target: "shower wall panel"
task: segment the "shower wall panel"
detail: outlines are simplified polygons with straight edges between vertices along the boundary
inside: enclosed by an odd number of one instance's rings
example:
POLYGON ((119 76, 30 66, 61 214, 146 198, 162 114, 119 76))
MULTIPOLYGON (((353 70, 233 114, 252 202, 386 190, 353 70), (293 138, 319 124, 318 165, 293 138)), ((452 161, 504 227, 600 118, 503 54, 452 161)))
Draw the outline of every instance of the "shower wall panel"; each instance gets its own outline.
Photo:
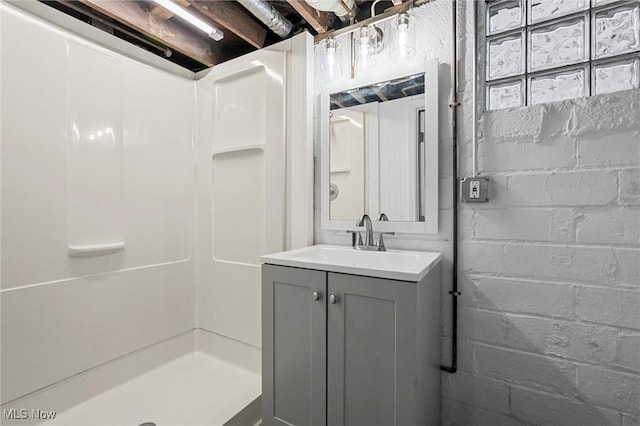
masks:
POLYGON ((261 347, 261 284, 260 259, 261 255, 312 244, 313 202, 312 119, 312 58, 313 39, 307 32, 292 38, 217 66, 196 83, 198 124, 196 181, 197 185, 197 327, 255 346, 261 347))
POLYGON ((69 41, 67 45, 66 100, 67 146, 67 203, 68 247, 88 256, 102 247, 124 246, 123 205, 123 119, 122 62, 117 56, 103 53, 77 42, 69 41), (95 75, 109 75, 109 84, 96 84, 95 75), (87 249, 84 253, 81 248, 87 249))
POLYGON ((203 176, 210 176, 210 180, 201 182, 199 194, 201 266, 202 270, 199 303, 205 329, 260 347, 260 255, 285 249, 285 79, 286 53, 261 51, 228 65, 216 67, 200 84, 206 85, 204 92, 209 92, 209 117, 204 121, 203 126, 211 126, 206 136, 200 138, 200 168, 203 176))
POLYGON ((2 2, 0 6, 2 55, 1 68, 1 291, 1 396, 4 403, 113 359, 193 328, 195 324, 195 296, 192 268, 192 249, 194 182, 192 157, 195 105, 193 82, 139 63, 84 40, 2 2), (114 252, 93 252, 91 257, 69 257, 69 245, 101 246, 124 241, 125 249, 114 252))

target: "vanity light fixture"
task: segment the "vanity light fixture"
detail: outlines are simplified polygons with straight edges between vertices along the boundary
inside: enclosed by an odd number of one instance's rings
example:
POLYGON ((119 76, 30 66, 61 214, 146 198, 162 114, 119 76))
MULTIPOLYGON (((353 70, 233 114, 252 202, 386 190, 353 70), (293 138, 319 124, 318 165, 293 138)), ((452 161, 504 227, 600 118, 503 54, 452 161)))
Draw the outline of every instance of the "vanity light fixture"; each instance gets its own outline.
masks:
POLYGON ((340 65, 347 62, 340 59, 348 54, 350 58, 351 78, 364 69, 371 68, 377 64, 377 56, 387 47, 391 58, 398 60, 409 61, 416 52, 416 25, 413 17, 409 12, 414 5, 414 0, 406 1, 399 11, 396 7, 394 12, 387 11, 377 15, 375 13, 375 4, 382 0, 375 0, 372 5, 372 17, 346 27, 316 36, 316 43, 324 42, 323 59, 321 69, 325 78, 330 79, 339 74, 340 65), (338 49, 342 48, 338 42, 337 37, 350 35, 350 42, 346 45, 346 52, 343 56, 338 49))
POLYGON ((222 40, 224 36, 223 32, 217 28, 205 22, 177 4, 170 0, 152 0, 156 3, 178 16, 207 34, 208 36, 216 41, 222 40))

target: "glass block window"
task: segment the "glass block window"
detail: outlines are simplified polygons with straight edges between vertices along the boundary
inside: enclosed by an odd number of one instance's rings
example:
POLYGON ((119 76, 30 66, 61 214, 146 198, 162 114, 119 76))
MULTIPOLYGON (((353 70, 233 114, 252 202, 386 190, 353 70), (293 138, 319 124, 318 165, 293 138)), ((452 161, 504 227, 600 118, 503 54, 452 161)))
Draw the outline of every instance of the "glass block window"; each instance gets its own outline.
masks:
POLYGON ((488 110, 517 107, 640 88, 640 0, 487 0, 484 15, 486 65, 484 75, 486 82, 486 106, 488 110))

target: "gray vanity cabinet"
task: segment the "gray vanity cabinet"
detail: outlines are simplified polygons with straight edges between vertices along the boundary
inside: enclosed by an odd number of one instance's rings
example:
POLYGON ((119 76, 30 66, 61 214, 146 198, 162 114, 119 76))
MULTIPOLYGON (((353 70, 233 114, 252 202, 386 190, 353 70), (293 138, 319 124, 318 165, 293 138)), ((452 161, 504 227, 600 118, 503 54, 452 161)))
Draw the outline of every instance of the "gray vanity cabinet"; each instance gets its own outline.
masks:
POLYGON ((280 425, 311 425, 315 426, 326 425, 326 272, 269 265, 262 265, 262 389, 262 422, 263 426, 280 425))
POLYGON ((265 264, 263 270, 263 425, 326 426, 378 426, 430 425, 439 424, 439 267, 435 267, 420 283, 367 277, 265 264))

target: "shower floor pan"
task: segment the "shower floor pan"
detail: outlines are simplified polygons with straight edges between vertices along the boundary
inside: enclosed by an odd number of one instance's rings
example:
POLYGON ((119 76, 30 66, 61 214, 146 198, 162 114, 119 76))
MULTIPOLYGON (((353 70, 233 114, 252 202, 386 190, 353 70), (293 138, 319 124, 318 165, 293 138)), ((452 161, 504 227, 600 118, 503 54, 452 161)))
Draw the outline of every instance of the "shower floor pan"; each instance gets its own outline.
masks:
POLYGON ((260 375, 219 358, 202 352, 192 352, 115 387, 78 405, 58 414, 54 420, 47 420, 41 425, 80 425, 84 426, 97 425, 120 425, 135 426, 146 423, 152 423, 157 426, 172 425, 242 425, 253 426, 259 419, 261 380, 260 375))

